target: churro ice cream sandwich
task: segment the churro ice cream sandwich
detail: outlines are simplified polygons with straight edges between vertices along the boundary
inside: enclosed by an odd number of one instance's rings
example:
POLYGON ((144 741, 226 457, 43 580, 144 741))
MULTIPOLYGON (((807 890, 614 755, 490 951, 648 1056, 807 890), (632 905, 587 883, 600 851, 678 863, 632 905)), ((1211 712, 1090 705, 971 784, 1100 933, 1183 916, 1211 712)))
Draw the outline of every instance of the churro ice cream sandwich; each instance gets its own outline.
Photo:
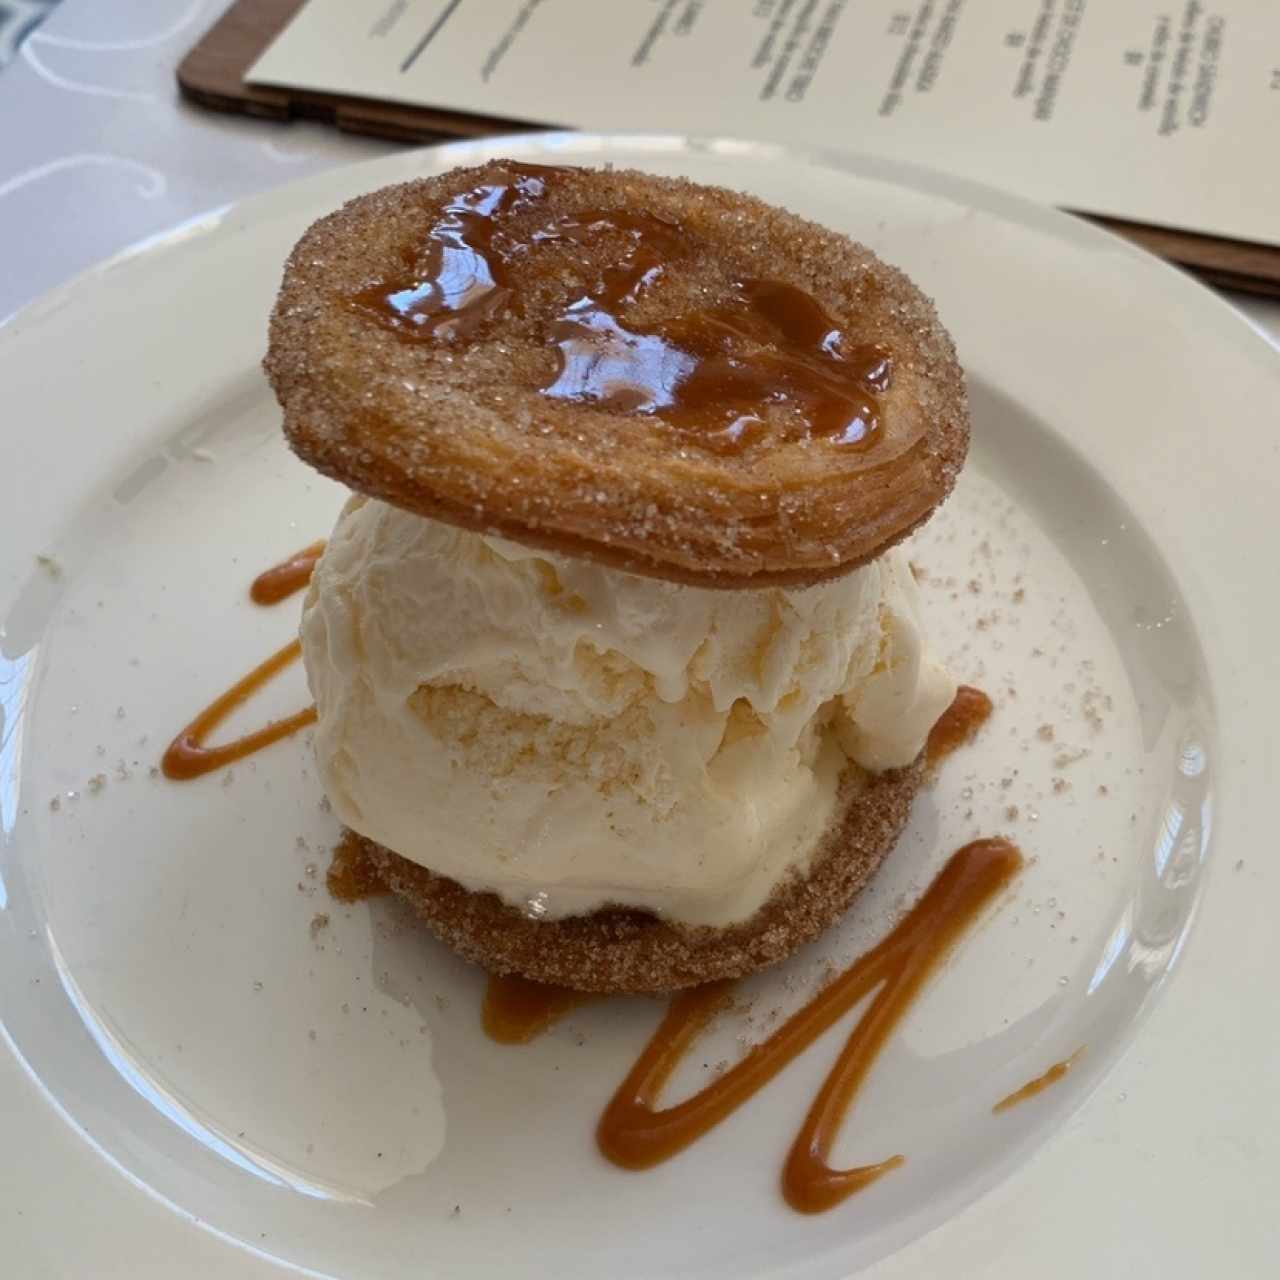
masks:
POLYGON ((928 651, 913 577, 899 543, 947 497, 965 457, 969 430, 963 375, 932 305, 906 277, 851 240, 745 195, 643 173, 493 162, 372 192, 312 226, 289 257, 265 360, 295 453, 351 490, 303 605, 302 649, 318 713, 316 756, 330 803, 387 880, 449 945, 491 970, 592 991, 662 991, 750 972, 781 959, 837 920, 898 839, 923 774, 923 744, 956 688, 928 651))

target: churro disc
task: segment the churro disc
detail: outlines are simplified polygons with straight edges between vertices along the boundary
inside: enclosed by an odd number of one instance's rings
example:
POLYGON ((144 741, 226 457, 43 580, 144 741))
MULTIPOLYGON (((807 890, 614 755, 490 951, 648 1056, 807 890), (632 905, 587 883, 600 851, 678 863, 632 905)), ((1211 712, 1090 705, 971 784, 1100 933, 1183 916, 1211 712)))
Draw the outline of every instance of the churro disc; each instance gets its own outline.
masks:
POLYGON ((969 430, 964 381, 952 345, 931 304, 907 278, 855 242, 746 195, 631 171, 544 167, 498 161, 372 192, 312 225, 288 260, 264 364, 283 408, 287 440, 305 461, 350 487, 425 516, 661 578, 731 588, 810 582, 840 574, 877 556, 923 521, 949 492, 966 454, 969 430))

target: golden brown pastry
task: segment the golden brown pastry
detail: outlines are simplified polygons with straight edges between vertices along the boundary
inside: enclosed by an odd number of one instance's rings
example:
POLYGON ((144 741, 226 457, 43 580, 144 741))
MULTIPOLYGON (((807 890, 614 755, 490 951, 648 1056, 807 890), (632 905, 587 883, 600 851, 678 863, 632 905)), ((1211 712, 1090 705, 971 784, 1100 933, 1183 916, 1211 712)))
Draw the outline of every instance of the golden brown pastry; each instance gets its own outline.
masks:
POLYGON ((313 225, 291 255, 271 324, 266 369, 283 408, 286 437, 302 459, 355 489, 422 515, 641 573, 706 586, 797 585, 832 577, 879 555, 923 521, 953 485, 968 446, 968 420, 963 375, 931 304, 905 276, 847 238, 742 194, 629 171, 549 168, 498 161, 372 192, 313 225))
POLYGON ((291 255, 271 325, 266 368, 283 408, 286 438, 302 459, 358 491, 340 517, 304 605, 302 648, 318 710, 317 762, 333 807, 389 884, 455 949, 491 970, 592 991, 655 992, 745 974, 780 960, 837 920, 899 837, 921 778, 924 739, 956 688, 926 652, 914 582, 898 543, 945 499, 966 456, 969 428, 963 374, 930 302, 904 276, 849 239, 744 195, 629 171, 552 168, 499 161, 373 192, 313 225, 291 255))

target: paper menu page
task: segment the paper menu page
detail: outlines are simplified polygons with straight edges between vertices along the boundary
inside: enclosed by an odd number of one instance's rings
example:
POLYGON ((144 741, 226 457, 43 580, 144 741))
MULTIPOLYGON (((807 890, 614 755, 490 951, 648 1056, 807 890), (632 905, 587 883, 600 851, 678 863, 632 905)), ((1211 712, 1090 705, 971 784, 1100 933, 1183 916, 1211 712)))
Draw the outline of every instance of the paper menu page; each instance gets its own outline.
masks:
POLYGON ((929 166, 1082 211, 1280 246, 1280 0, 790 0, 309 0, 245 76, 247 80, 556 126, 736 136, 814 147, 839 147, 929 166))

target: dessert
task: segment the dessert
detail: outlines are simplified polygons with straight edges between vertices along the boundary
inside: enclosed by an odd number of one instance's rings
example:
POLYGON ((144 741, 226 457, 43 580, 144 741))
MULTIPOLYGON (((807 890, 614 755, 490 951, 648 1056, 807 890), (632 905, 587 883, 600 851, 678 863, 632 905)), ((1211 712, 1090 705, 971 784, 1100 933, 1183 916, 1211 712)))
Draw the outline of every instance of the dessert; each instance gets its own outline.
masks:
POLYGON ((741 194, 633 172, 563 169, 497 162, 372 192, 313 225, 290 256, 271 326, 266 368, 283 410, 285 435, 301 458, 350 487, 424 516, 671 580, 735 587, 813 583, 878 556, 926 518, 951 489, 967 450, 968 418, 963 378, 951 342, 927 299, 901 274, 846 238, 741 194))
POLYGON ((287 438, 301 457, 355 489, 319 562, 305 602, 301 646, 317 708, 317 759, 332 806, 391 884, 453 946, 490 969, 591 991, 662 991, 746 973, 780 959, 837 919, 897 839, 923 772, 923 744, 956 687, 926 653, 911 573, 898 543, 947 496, 969 436, 962 375, 932 307, 904 277, 849 240, 744 196, 636 173, 563 170, 496 162, 372 193, 316 224, 292 254, 273 321, 266 367, 282 404, 287 438))

